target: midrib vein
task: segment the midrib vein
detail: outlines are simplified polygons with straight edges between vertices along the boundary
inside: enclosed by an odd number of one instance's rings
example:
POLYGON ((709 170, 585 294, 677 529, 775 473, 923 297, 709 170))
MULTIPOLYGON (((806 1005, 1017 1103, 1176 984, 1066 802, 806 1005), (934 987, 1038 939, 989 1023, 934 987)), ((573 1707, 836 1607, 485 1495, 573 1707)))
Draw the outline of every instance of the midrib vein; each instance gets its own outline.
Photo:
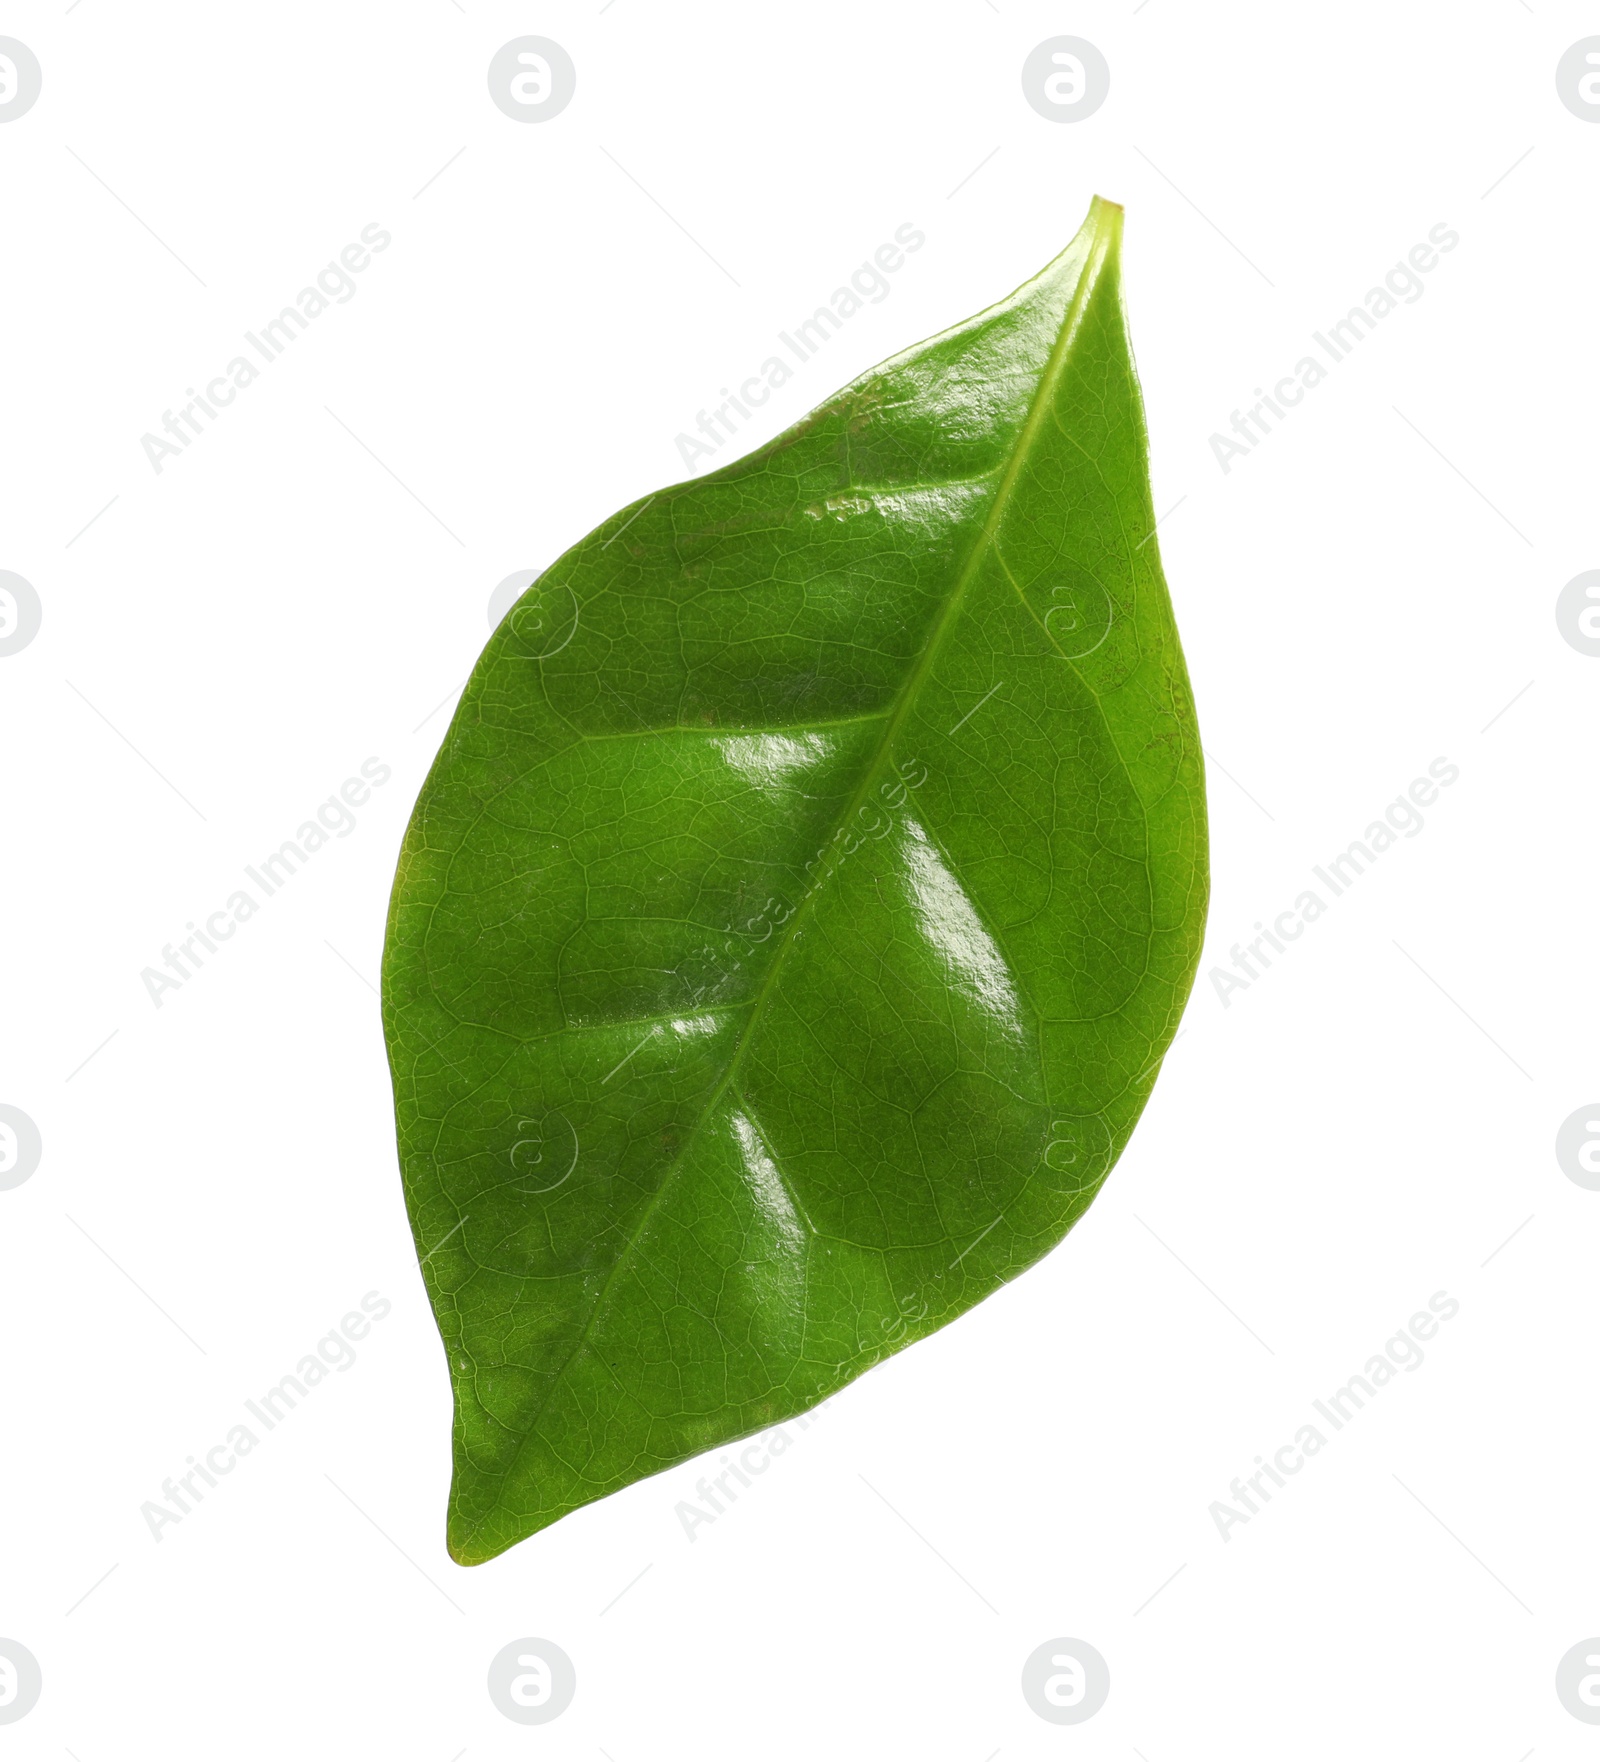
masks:
POLYGON ((550 1402, 576 1358, 588 1344, 614 1284, 636 1251, 707 1121, 733 1086, 791 946, 844 856, 838 849, 838 835, 863 805, 880 778, 899 733, 958 618, 966 592, 991 548, 1017 479, 1028 460, 1036 434, 1048 416, 1053 393, 1068 360, 1089 301, 1105 263, 1116 227, 1116 210, 1097 212, 1097 229, 1074 294, 985 522, 917 659, 894 701, 883 737, 829 838, 836 852, 816 876, 788 922, 730 1056, 726 1070, 649 1201, 645 1204, 594 1300, 589 1315, 569 1355, 556 1370, 509 1463, 494 1480, 501 1488, 519 1463, 550 1402))

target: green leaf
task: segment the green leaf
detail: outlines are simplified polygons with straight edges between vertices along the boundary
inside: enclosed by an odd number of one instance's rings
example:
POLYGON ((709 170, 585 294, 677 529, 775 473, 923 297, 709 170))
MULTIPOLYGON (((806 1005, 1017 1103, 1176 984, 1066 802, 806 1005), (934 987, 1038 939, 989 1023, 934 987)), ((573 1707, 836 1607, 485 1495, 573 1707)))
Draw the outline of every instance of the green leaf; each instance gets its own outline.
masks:
POLYGON ((488 642, 417 804, 396 877, 383 977, 406 1201, 454 1383, 456 1415, 448 1546, 461 1563, 485 1561, 589 1501, 811 1407, 891 1353, 941 1327, 1050 1250, 1083 1212, 1133 1129, 1184 1005, 1198 959, 1207 890, 1202 758, 1182 655, 1157 557, 1143 415, 1118 289, 1122 210, 1097 200, 1075 241, 1038 278, 992 309, 868 373, 751 457, 623 510, 564 555, 521 599, 488 642))

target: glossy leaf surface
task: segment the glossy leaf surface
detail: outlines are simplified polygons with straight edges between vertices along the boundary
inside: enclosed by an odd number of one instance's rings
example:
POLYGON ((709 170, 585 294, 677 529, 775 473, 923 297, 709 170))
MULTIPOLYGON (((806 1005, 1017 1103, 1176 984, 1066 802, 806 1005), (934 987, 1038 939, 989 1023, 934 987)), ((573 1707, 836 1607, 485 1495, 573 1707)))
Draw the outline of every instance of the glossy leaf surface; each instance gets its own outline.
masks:
POLYGON ((1118 289, 1121 210, 1100 201, 1062 258, 999 306, 873 370, 751 457, 618 512, 536 581, 487 644, 418 803, 396 875, 383 991, 407 1204, 452 1375, 457 1414, 448 1543, 458 1561, 481 1562, 604 1493, 807 1409, 885 1356, 948 1322, 1054 1246, 1085 1208, 1131 1132, 1184 1006, 1198 957, 1207 890, 1202 762, 1182 655, 1156 553, 1142 414, 1118 289))

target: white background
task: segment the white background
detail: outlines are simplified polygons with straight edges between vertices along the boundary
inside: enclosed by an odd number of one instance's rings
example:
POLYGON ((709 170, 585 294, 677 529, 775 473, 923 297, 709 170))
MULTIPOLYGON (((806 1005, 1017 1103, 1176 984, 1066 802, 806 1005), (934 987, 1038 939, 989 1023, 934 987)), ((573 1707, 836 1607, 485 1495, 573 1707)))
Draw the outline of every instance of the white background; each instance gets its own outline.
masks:
POLYGON ((0 1741, 9 1756, 509 1758, 1107 1758, 1590 1757, 1597 1737, 1555 1698, 1557 1659, 1600 1628, 1594 1403, 1600 1201, 1557 1167, 1555 1130, 1594 1095, 1594 704, 1600 669, 1557 631, 1555 595, 1596 556, 1595 175, 1600 135, 1557 101, 1556 60, 1600 15, 1562 0, 1316 6, 857 0, 851 7, 424 0, 236 7, 17 3, 0 20, 43 64, 40 102, 0 134, 5 249, 0 561, 38 589, 42 633, 0 667, 7 847, 2 1100, 39 1123, 43 1163, 0 1203, 1 1631, 40 1659, 44 1696, 0 1741), (1096 191, 1127 204, 1126 297, 1149 413, 1161 542, 1210 756, 1215 895, 1201 981, 1142 1126, 1091 1214, 1048 1260, 952 1327, 849 1388, 735 1506, 689 1542, 674 1511, 707 1464, 637 1485, 470 1572, 444 1555, 449 1393, 401 1202, 375 993, 385 902, 402 827, 508 572, 541 566, 616 507, 684 474, 673 439, 908 220, 928 244, 769 405, 739 450, 787 425, 860 369, 1001 296, 1061 249, 1096 191), (337 305, 159 476, 139 443, 372 221, 394 238, 337 305), (159 1543, 139 1511, 373 1289, 395 1306, 360 1351, 159 1543), (394 772, 338 838, 157 1010, 139 977, 372 755, 394 772), (1260 1514, 1222 1539, 1208 1509, 1441 1289, 1460 1316, 1260 1514), (1274 434, 1225 475, 1207 442, 1442 221, 1461 244, 1274 434), (1223 1006, 1206 977, 1442 755, 1461 779, 1263 978, 1223 1006), (485 1693, 488 1659, 526 1634, 555 1640, 578 1670, 571 1710, 537 1731, 507 1723, 485 1693), (1042 1723, 1019 1693, 1023 1658, 1060 1635, 1088 1639, 1110 1662, 1106 1708, 1075 1729, 1042 1723), (1063 31, 1091 39, 1111 64, 1109 102, 1065 127, 1027 107, 1018 76, 1028 50, 1063 31), (564 115, 523 127, 488 101, 490 55, 530 31, 569 50, 579 87, 564 115))

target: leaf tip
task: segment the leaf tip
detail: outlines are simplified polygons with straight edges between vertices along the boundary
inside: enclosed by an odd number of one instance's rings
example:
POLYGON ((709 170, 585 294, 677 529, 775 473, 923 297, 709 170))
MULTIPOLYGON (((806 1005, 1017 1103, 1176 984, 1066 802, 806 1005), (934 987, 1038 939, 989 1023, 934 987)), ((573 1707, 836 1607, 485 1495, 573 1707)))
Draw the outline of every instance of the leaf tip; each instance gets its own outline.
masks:
POLYGON ((1092 199, 1085 226, 1098 239, 1102 240, 1109 246, 1114 247, 1121 243, 1125 210, 1123 205, 1096 194, 1092 199))
POLYGON ((494 1556, 495 1551, 475 1546, 469 1537, 450 1534, 447 1538, 446 1546, 449 1557, 458 1566, 469 1568, 485 1563, 494 1556))

